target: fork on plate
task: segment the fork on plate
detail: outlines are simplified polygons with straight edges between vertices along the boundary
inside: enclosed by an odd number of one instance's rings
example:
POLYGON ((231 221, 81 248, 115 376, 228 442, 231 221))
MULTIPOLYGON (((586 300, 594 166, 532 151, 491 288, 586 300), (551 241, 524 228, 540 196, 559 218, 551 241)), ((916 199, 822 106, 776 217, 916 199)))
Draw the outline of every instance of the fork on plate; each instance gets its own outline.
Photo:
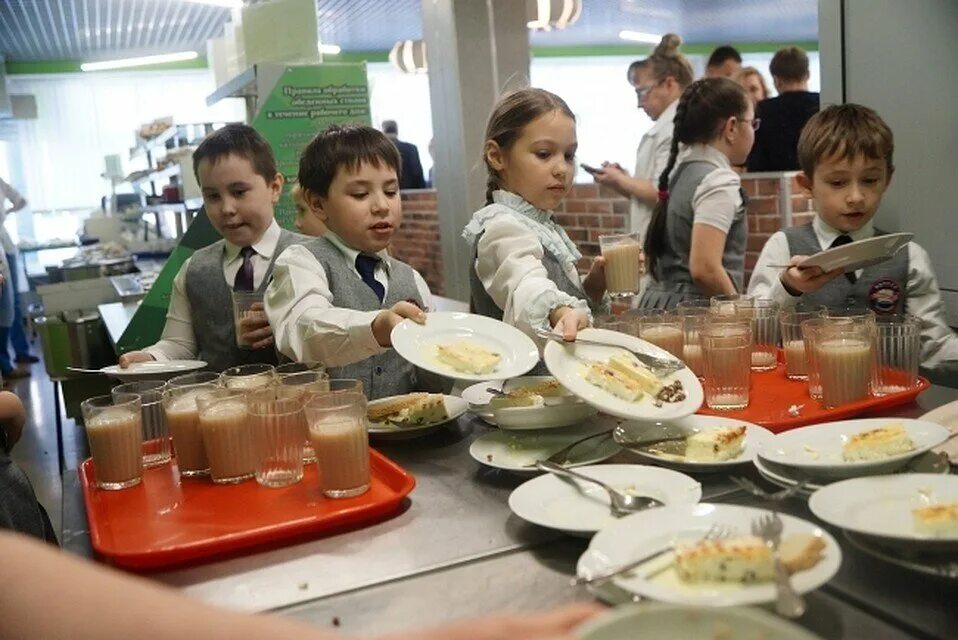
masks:
POLYGON ((577 336, 575 341, 569 342, 557 334, 545 329, 535 329, 535 334, 542 339, 549 340, 565 345, 576 344, 617 348, 627 351, 659 377, 666 376, 686 368, 686 364, 680 360, 673 358, 662 358, 650 355, 644 352, 625 346, 577 336))
MULTIPOLYGON (((612 437, 612 429, 604 431, 600 431, 578 439, 547 457, 543 461, 554 463, 558 465, 563 466, 570 463, 569 457, 569 453, 584 442, 598 438, 600 442, 608 438, 612 437)), ((523 466, 530 468, 535 468, 542 460, 538 460, 523 466)))
POLYGON ((798 618, 806 611, 806 604, 801 595, 794 589, 789 576, 780 559, 779 547, 784 526, 782 521, 777 512, 773 511, 769 514, 762 516, 752 521, 751 528, 753 535, 760 537, 770 548, 772 552, 774 565, 774 578, 776 590, 776 612, 787 618, 798 618))
POLYGON ((805 490, 809 481, 806 479, 790 487, 774 492, 768 492, 760 487, 748 478, 731 476, 729 479, 741 489, 754 496, 763 499, 775 502, 782 501, 799 494, 805 490))

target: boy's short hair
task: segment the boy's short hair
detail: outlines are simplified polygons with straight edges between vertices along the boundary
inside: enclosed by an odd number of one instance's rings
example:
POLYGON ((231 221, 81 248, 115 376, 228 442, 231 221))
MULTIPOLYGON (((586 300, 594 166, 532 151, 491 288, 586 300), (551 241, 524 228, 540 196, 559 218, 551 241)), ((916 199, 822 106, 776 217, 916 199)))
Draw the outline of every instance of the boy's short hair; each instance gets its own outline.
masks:
POLYGON ((298 181, 302 188, 323 197, 328 195, 329 188, 338 170, 344 167, 349 170, 356 170, 363 162, 378 167, 384 166, 394 169, 398 180, 401 169, 401 160, 397 147, 385 134, 369 126, 350 124, 348 125, 332 125, 315 136, 304 149, 300 157, 298 181))
POLYGON ((870 159, 885 160, 889 174, 893 169, 893 134, 888 126, 874 110, 858 104, 830 105, 810 118, 802 130, 797 147, 799 163, 801 168, 809 178, 813 177, 816 165, 824 159, 837 155, 847 159, 863 156, 870 159))
POLYGON ((787 81, 800 82, 806 80, 809 76, 809 62, 807 54, 799 47, 792 46, 780 49, 776 51, 769 65, 769 70, 773 77, 787 81))
POLYGON ((707 68, 711 68, 720 66, 730 59, 735 61, 740 64, 743 62, 740 54, 737 49, 730 45, 722 45, 713 50, 707 62, 707 68))
POLYGON ((198 168, 202 160, 206 159, 213 163, 229 155, 235 155, 247 159, 251 164, 256 174, 261 175, 268 184, 277 176, 276 162, 270 145, 262 135, 252 127, 245 124, 228 124, 205 137, 193 153, 193 164, 194 174, 199 181, 198 168))

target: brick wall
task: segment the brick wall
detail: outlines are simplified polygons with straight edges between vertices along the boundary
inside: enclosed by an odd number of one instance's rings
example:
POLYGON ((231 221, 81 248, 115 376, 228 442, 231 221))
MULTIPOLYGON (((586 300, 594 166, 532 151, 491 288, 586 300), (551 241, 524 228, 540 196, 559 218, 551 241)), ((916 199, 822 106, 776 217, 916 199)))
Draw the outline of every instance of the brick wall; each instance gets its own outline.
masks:
MULTIPOLYGON (((749 197, 746 266, 746 283, 765 243, 772 234, 789 224, 803 224, 815 216, 809 198, 798 185, 792 173, 780 174, 745 174, 742 179, 743 187, 749 197)), ((599 254, 598 235, 624 231, 628 224, 629 201, 606 187, 594 184, 576 184, 554 216, 577 244, 585 257, 579 267, 585 270, 591 257, 599 254)), ((436 194, 434 190, 403 192, 404 223, 394 238, 391 248, 392 254, 416 268, 423 275, 433 292, 441 295, 443 291, 442 259, 440 246, 436 194)))

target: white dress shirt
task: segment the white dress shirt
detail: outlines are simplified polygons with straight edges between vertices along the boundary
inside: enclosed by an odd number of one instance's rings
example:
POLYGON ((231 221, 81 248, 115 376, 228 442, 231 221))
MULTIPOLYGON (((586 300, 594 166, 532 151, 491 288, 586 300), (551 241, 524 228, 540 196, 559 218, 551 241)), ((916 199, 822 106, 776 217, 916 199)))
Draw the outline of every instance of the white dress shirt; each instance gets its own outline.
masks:
POLYGON ((544 245, 548 245, 552 253, 559 258, 565 274, 572 283, 581 283, 575 262, 581 255, 563 229, 552 218, 551 212, 538 209, 515 194, 500 190, 493 193, 494 203, 476 212, 463 234, 471 245, 480 234, 474 268, 486 291, 498 307, 503 310, 502 322, 516 327, 540 343, 533 330, 540 328, 550 328, 549 315, 554 308, 565 306, 590 311, 584 290, 581 299, 566 294, 549 278, 543 262, 544 245))
MULTIPOLYGON (((265 302, 266 312, 274 332, 277 349, 286 356, 298 361, 318 361, 329 367, 348 365, 385 352, 388 348, 380 347, 373 334, 371 324, 381 310, 363 311, 335 306, 327 275, 322 265, 308 249, 297 244, 287 248, 275 261, 273 279, 267 290, 265 302)), ((323 236, 341 251, 349 263, 355 265, 355 261, 360 252, 348 246, 331 230, 323 236)), ((384 286, 387 295, 389 283, 387 252, 382 250, 373 277, 384 286)), ((433 308, 432 296, 427 284, 419 273, 413 270, 416 287, 427 312, 433 308)))
MULTIPOLYGON (((943 371, 958 371, 958 335, 948 325, 935 274, 928 253, 914 241, 907 244, 909 267, 906 289, 905 311, 919 319, 921 327, 921 364, 924 368, 943 371)), ((792 306, 801 300, 801 296, 793 296, 786 291, 780 279, 783 270, 769 267, 789 263, 791 256, 787 239, 783 231, 779 231, 768 240, 759 257, 748 287, 748 293, 759 297, 770 298, 785 306, 792 306)), ((822 250, 828 249, 841 232, 828 225, 817 215, 812 222, 813 230, 822 250)), ((870 221, 860 229, 849 234, 855 241, 874 236, 874 228, 870 221)), ((856 275, 860 278, 864 270, 856 270, 856 275)))
POLYGON ((715 168, 702 179, 693 195, 692 206, 694 213, 694 224, 706 224, 716 228, 727 234, 742 203, 740 176, 732 169, 728 157, 717 149, 709 145, 690 145, 683 154, 682 162, 703 161, 712 164, 715 168))
MULTIPOLYGON (((660 175, 667 165, 670 152, 674 128, 674 118, 679 100, 676 100, 663 111, 653 125, 643 136, 637 149, 634 178, 649 180, 657 186, 660 175)), ((632 196, 630 208, 630 231, 641 233, 643 240, 656 203, 648 204, 632 196)))
MULTIPOLYGON (((174 279, 170 302, 165 325, 160 341, 144 350, 159 360, 194 359, 199 351, 193 329, 191 305, 186 294, 186 275, 191 259, 186 259, 174 279)), ((254 273, 254 289, 259 288, 273 258, 280 235, 281 229, 275 219, 257 243, 251 245, 255 252, 252 257, 254 273)), ((223 253, 222 263, 225 282, 231 290, 236 276, 243 262, 240 252, 242 248, 226 241, 223 253)))

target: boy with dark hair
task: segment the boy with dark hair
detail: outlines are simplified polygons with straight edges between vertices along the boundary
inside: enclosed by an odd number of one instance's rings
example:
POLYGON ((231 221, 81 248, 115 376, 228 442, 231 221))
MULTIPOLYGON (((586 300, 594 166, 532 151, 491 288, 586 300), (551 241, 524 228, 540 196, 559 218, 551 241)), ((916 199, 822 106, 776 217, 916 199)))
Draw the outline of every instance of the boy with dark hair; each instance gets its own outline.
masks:
POLYGON ((317 135, 302 152, 298 178, 308 208, 325 223, 328 230, 323 237, 288 249, 277 259, 273 280, 266 293, 266 312, 275 330, 278 351, 298 361, 315 360, 326 364, 331 377, 361 379, 369 399, 406 393, 418 387, 415 368, 391 350, 390 331, 405 318, 425 323, 425 311, 431 307, 431 294, 422 276, 405 263, 389 256, 385 249, 403 220, 399 191, 400 155, 388 136, 370 127, 355 125, 332 126, 317 135))
POLYGON ((774 54, 769 66, 775 88, 779 95, 759 102, 756 109, 756 118, 762 122, 757 132, 754 145, 747 161, 747 170, 751 172, 772 171, 785 171, 798 169, 797 146, 799 136, 806 123, 820 108, 820 98, 818 93, 808 91, 809 69, 808 57, 802 49, 793 46, 780 49, 774 54))
MULTIPOLYGON (((274 206, 282 193, 283 177, 278 171, 269 144, 254 128, 241 124, 230 124, 210 134, 193 153, 194 171, 201 188, 206 212, 214 228, 222 235, 222 239, 194 253, 183 265, 175 278, 165 327, 160 341, 150 347, 122 355, 119 363, 123 368, 138 361, 200 358, 216 371, 242 364, 262 362, 276 364, 277 356, 273 347, 273 333, 263 313, 252 314, 241 322, 243 342, 252 346, 246 350, 238 346, 233 316, 232 291, 264 292, 269 282, 275 259, 285 248, 307 238, 280 228, 274 218, 274 206)), ((262 305, 255 304, 251 310, 262 311, 262 305)))
POLYGON ((741 69, 742 63, 742 58, 739 52, 732 45, 722 45, 713 50, 707 62, 705 77, 709 78, 716 77, 725 77, 730 78, 741 69))
POLYGON ((796 179, 815 199, 817 215, 811 223, 779 231, 770 238, 759 258, 749 286, 749 294, 775 299, 784 306, 799 303, 811 307, 865 306, 878 314, 911 314, 919 319, 921 328, 921 364, 924 369, 947 375, 958 374, 958 337, 947 324, 938 286, 927 252, 913 241, 886 262, 843 274, 842 270, 824 273, 818 268, 801 269, 795 266, 782 270, 769 265, 796 264, 807 256, 829 248, 882 234, 871 223, 893 174, 893 133, 875 111, 863 106, 847 104, 828 107, 809 120, 798 143, 798 154, 803 172, 796 179))

